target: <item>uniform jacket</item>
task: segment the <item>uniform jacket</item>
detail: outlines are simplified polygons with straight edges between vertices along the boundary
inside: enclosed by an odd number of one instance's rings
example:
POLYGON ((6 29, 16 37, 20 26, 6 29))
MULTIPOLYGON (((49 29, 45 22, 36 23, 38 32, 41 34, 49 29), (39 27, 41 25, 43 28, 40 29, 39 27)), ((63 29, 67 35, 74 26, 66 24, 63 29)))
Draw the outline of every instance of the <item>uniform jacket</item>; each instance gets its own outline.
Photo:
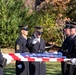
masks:
POLYGON ((69 54, 71 58, 76 58, 76 35, 75 35, 70 42, 68 48, 69 54))
POLYGON ((32 42, 35 38, 35 36, 33 34, 32 36, 28 41, 28 46, 31 53, 43 52, 45 49, 45 42, 43 38, 40 38, 40 44, 38 41, 36 44, 32 44, 32 42))
POLYGON ((20 53, 29 52, 28 48, 27 47, 27 41, 21 34, 20 37, 16 40, 15 47, 15 51, 16 53, 20 53))
POLYGON ((66 37, 66 39, 64 41, 60 50, 60 52, 62 52, 64 56, 67 56, 67 52, 66 54, 65 50, 68 50, 68 47, 71 40, 72 39, 71 36, 70 36, 66 37))

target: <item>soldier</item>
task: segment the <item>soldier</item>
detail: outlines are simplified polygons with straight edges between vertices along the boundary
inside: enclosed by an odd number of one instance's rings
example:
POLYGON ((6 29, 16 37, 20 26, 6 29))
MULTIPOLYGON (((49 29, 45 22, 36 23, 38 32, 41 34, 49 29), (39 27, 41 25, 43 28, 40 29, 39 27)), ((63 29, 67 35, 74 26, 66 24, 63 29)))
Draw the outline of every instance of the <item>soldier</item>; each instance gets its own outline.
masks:
POLYGON ((75 58, 76 57, 75 54, 76 50, 75 52, 75 45, 74 45, 76 41, 76 24, 75 23, 71 23, 72 25, 70 27, 70 33, 72 37, 72 39, 69 45, 68 49, 70 56, 70 58, 75 58), (74 44, 73 45, 73 43, 74 43, 74 44))
POLYGON ((67 51, 68 45, 71 39, 70 32, 70 22, 66 22, 66 26, 64 28, 64 33, 66 37, 62 45, 60 50, 63 54, 63 56, 66 56, 67 55, 65 51, 67 51))
MULTIPOLYGON (((71 40, 70 31, 70 22, 66 22, 66 26, 64 28, 64 33, 66 37, 66 38, 63 43, 61 49, 58 51, 62 52, 63 56, 69 57, 68 56, 68 49, 67 51, 68 47, 68 46, 71 40)), ((68 67, 67 62, 61 62, 62 75, 68 75, 69 71, 68 73, 68 67)))
MULTIPOLYGON (((69 44, 68 48, 69 58, 76 58, 76 23, 72 22, 71 24, 72 24, 70 28, 70 33, 72 37, 72 39, 70 43, 69 44)), ((76 75, 76 65, 74 64, 70 64, 69 71, 69 75, 76 75)))
POLYGON ((7 61, 8 60, 4 58, 1 52, 1 49, 0 51, 0 75, 3 75, 3 67, 5 67, 7 61))
MULTIPOLYGON (((21 34, 18 38, 15 43, 15 53, 28 53, 29 51, 27 47, 27 40, 28 30, 28 26, 27 25, 18 26, 21 28, 21 34)), ((29 62, 16 61, 16 75, 29 75, 29 62)))
MULTIPOLYGON (((29 46, 30 53, 38 53, 38 52, 42 53, 45 49, 45 42, 43 38, 41 38, 42 33, 43 31, 43 27, 37 26, 35 26, 35 30, 34 33, 28 41, 28 48, 29 46)), ((45 62, 30 62, 30 75, 46 75, 46 69, 45 62)))

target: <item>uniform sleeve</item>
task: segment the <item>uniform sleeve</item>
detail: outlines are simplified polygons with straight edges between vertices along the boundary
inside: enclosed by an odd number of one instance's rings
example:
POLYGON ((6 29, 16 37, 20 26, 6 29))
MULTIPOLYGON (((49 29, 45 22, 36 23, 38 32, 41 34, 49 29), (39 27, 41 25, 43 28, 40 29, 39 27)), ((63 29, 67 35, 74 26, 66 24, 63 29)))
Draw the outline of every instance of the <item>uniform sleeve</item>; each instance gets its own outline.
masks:
POLYGON ((72 58, 76 58, 76 40, 74 40, 74 41, 71 52, 70 53, 72 58))
POLYGON ((74 46, 76 52, 76 41, 75 39, 74 46))
POLYGON ((28 38, 27 43, 27 47, 29 48, 33 46, 32 41, 32 39, 30 38, 28 38))
POLYGON ((6 65, 7 59, 3 58, 3 56, 1 52, 0 53, 0 66, 3 67, 6 65))
POLYGON ((16 41, 15 46, 15 53, 22 53, 22 41, 20 39, 16 41))
POLYGON ((45 50, 46 43, 45 43, 44 39, 41 38, 42 41, 40 45, 40 52, 44 52, 45 50))
POLYGON ((23 47, 22 53, 29 52, 28 46, 26 42, 26 46, 25 44, 23 47))

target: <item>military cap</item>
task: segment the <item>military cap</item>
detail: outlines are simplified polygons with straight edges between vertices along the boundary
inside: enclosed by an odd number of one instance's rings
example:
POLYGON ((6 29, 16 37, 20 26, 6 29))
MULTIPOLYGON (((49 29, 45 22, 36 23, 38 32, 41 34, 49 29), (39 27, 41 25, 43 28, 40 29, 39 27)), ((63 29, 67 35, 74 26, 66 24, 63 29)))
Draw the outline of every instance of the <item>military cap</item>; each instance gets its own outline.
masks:
POLYGON ((63 28, 65 29, 66 28, 70 29, 70 22, 67 22, 67 20, 65 25, 67 25, 63 28))
POLYGON ((28 31, 28 25, 24 25, 26 24, 19 26, 17 26, 21 28, 21 30, 25 30, 28 31))
POLYGON ((43 27, 39 26, 35 26, 34 29, 35 27, 35 31, 40 32, 42 33, 43 31, 43 27))
POLYGON ((71 24, 70 28, 76 28, 76 22, 71 22, 71 24))

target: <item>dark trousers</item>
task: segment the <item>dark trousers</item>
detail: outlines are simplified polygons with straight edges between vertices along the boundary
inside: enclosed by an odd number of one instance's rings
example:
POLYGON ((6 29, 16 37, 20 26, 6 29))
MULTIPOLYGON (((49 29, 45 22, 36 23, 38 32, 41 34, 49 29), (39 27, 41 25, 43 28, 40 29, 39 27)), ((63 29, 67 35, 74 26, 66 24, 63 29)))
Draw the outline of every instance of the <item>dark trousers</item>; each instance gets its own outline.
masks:
POLYGON ((30 75, 46 75, 46 67, 45 62, 30 62, 29 67, 30 71, 30 75))
POLYGON ((3 75, 3 69, 4 68, 0 67, 0 75, 3 75))
POLYGON ((65 62, 61 62, 61 67, 62 75, 67 75, 68 71, 67 72, 68 67, 67 69, 67 63, 65 62))
POLYGON ((70 64, 69 67, 69 75, 76 75, 76 65, 74 65, 70 64))
POLYGON ((76 65, 73 65, 66 62, 61 62, 62 75, 76 75, 76 65))
POLYGON ((29 62, 16 61, 16 75, 29 75, 29 62), (19 63, 20 64, 22 65, 22 68, 18 68, 19 63))

